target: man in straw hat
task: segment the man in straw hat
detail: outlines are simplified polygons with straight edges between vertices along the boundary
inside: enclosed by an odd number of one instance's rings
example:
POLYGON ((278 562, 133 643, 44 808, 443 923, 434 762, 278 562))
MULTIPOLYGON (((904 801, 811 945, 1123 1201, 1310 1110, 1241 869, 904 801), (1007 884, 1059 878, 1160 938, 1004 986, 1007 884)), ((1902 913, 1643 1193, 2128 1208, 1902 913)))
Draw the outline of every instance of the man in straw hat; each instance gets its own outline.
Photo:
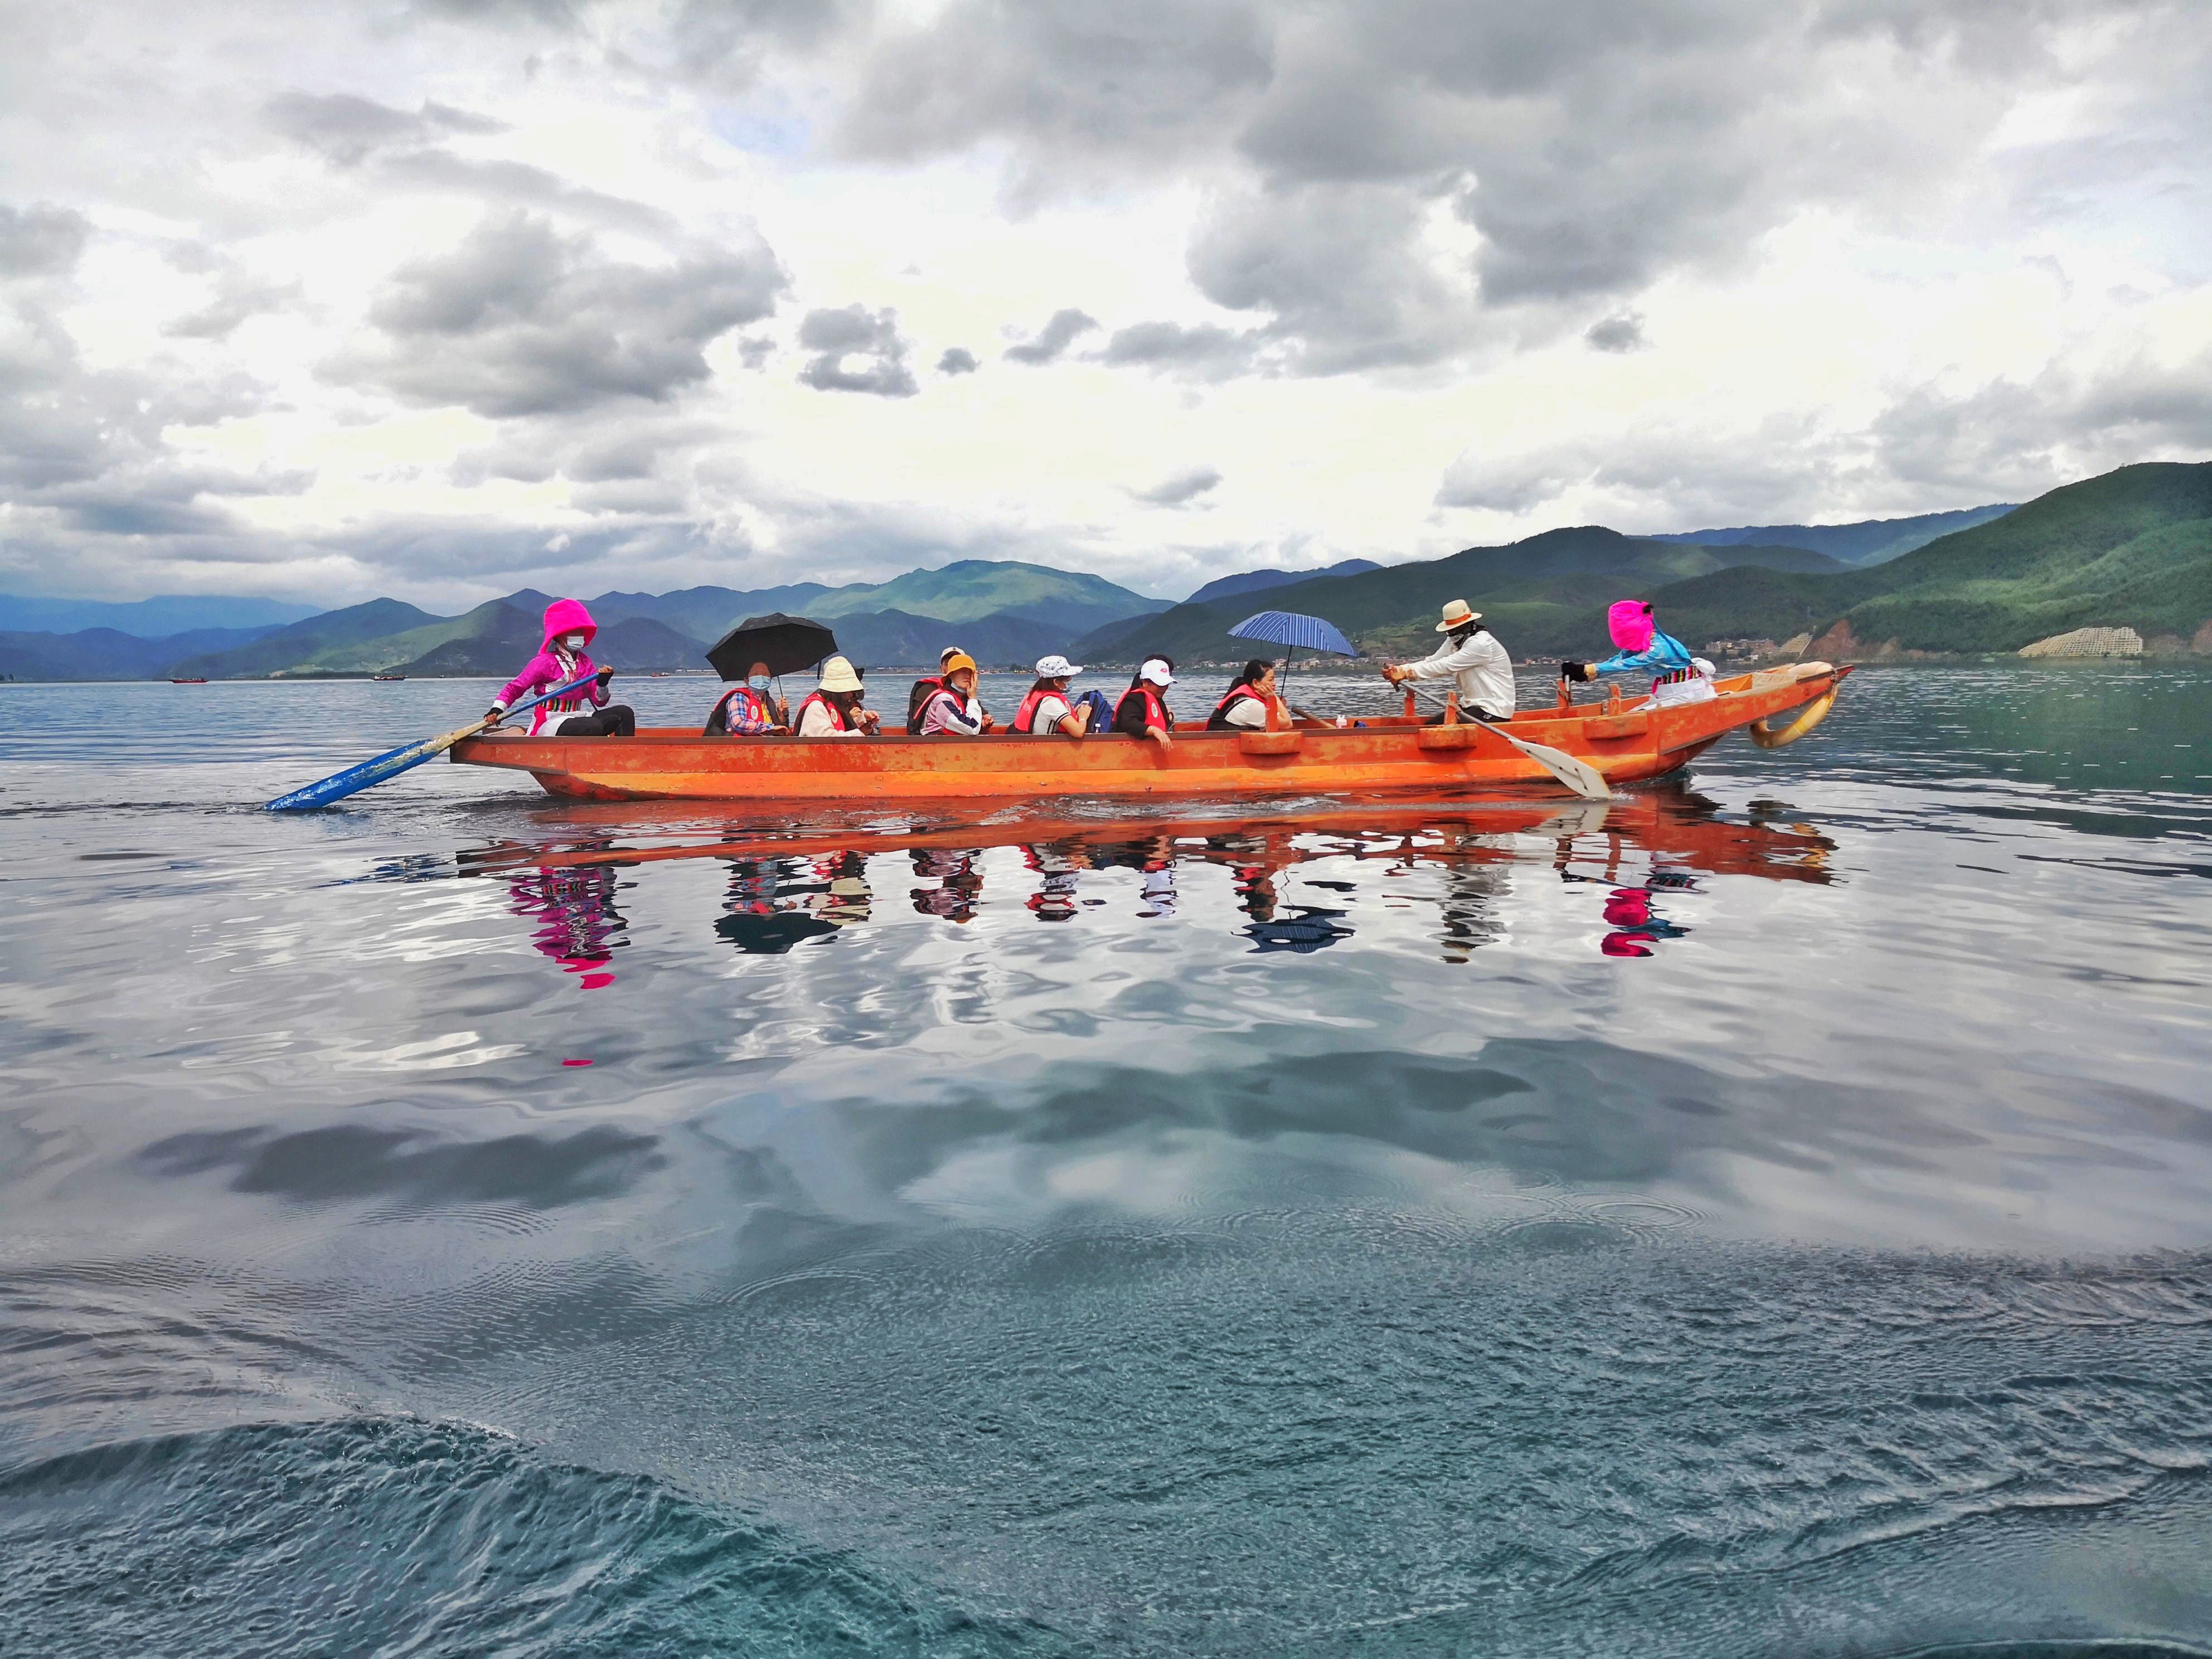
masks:
POLYGON ((1382 673, 1394 685, 1410 681, 1454 680, 1462 711, 1478 719, 1496 722, 1510 719, 1516 700, 1511 659, 1501 642, 1480 624, 1480 613, 1471 611, 1464 600, 1455 599, 1444 605, 1436 630, 1449 637, 1431 656, 1413 663, 1383 665, 1382 673))

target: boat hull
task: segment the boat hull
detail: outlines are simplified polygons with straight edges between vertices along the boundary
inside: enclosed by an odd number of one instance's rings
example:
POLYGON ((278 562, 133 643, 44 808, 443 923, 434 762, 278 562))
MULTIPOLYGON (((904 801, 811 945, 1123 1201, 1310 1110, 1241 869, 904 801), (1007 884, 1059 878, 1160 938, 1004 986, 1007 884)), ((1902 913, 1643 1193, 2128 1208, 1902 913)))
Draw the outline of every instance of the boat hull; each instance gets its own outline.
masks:
MULTIPOLYGON (((1344 729, 1304 720, 1285 732, 1177 732, 1171 749, 1110 732, 1077 740, 1006 735, 828 739, 706 738, 688 729, 641 728, 633 738, 537 738, 504 732, 465 739, 448 751, 453 762, 527 771, 552 795, 586 799, 717 799, 809 802, 1281 796, 1424 793, 1561 793, 1550 775, 1493 732, 1472 726, 1441 728, 1398 715, 1344 729)), ((1808 664, 1718 681, 1717 697, 1704 702, 1656 709, 1604 702, 1519 712, 1510 723, 1515 736, 1562 750, 1595 766, 1610 784, 1631 785, 1673 773, 1729 732, 1830 696, 1849 670, 1808 664)))

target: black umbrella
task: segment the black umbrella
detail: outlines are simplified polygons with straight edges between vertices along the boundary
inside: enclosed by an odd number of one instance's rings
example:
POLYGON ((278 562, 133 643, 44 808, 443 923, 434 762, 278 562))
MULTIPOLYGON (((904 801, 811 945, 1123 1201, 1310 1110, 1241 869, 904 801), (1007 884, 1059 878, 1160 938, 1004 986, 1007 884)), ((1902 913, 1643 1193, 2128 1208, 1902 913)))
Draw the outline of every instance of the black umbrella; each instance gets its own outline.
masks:
POLYGON ((837 651, 834 633, 825 624, 781 613, 749 617, 729 632, 706 653, 708 661, 724 680, 743 680, 753 661, 765 662, 771 674, 780 675, 809 668, 837 651))

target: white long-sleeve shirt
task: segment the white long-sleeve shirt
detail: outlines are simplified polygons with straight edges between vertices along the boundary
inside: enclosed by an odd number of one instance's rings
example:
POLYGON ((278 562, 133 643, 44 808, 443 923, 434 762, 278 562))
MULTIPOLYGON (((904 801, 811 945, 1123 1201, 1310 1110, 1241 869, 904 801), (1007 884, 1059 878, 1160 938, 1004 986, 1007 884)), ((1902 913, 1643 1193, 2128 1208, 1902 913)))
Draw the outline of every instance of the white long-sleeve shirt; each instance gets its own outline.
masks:
POLYGON ((1466 642, 1455 647, 1448 639, 1429 658, 1402 665, 1408 678, 1425 681, 1455 679, 1461 708, 1478 707, 1500 717, 1511 715, 1516 707, 1516 696, 1510 656, 1495 635, 1480 628, 1466 642))

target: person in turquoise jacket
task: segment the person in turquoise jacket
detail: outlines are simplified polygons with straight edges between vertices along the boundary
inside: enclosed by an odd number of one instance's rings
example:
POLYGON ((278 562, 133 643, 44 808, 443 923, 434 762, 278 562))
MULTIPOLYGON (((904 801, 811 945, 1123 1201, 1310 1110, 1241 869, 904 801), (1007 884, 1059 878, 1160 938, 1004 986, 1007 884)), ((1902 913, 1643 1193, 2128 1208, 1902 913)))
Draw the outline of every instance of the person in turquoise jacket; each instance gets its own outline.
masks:
POLYGON ((1711 663, 1693 655, 1681 641, 1656 629, 1650 603, 1631 599, 1616 602, 1608 610, 1608 630, 1618 650, 1610 657, 1595 664, 1570 661, 1560 664, 1560 678, 1565 681, 1589 682, 1600 674, 1618 672, 1652 672, 1651 696, 1661 705, 1703 701, 1714 696, 1711 663))

